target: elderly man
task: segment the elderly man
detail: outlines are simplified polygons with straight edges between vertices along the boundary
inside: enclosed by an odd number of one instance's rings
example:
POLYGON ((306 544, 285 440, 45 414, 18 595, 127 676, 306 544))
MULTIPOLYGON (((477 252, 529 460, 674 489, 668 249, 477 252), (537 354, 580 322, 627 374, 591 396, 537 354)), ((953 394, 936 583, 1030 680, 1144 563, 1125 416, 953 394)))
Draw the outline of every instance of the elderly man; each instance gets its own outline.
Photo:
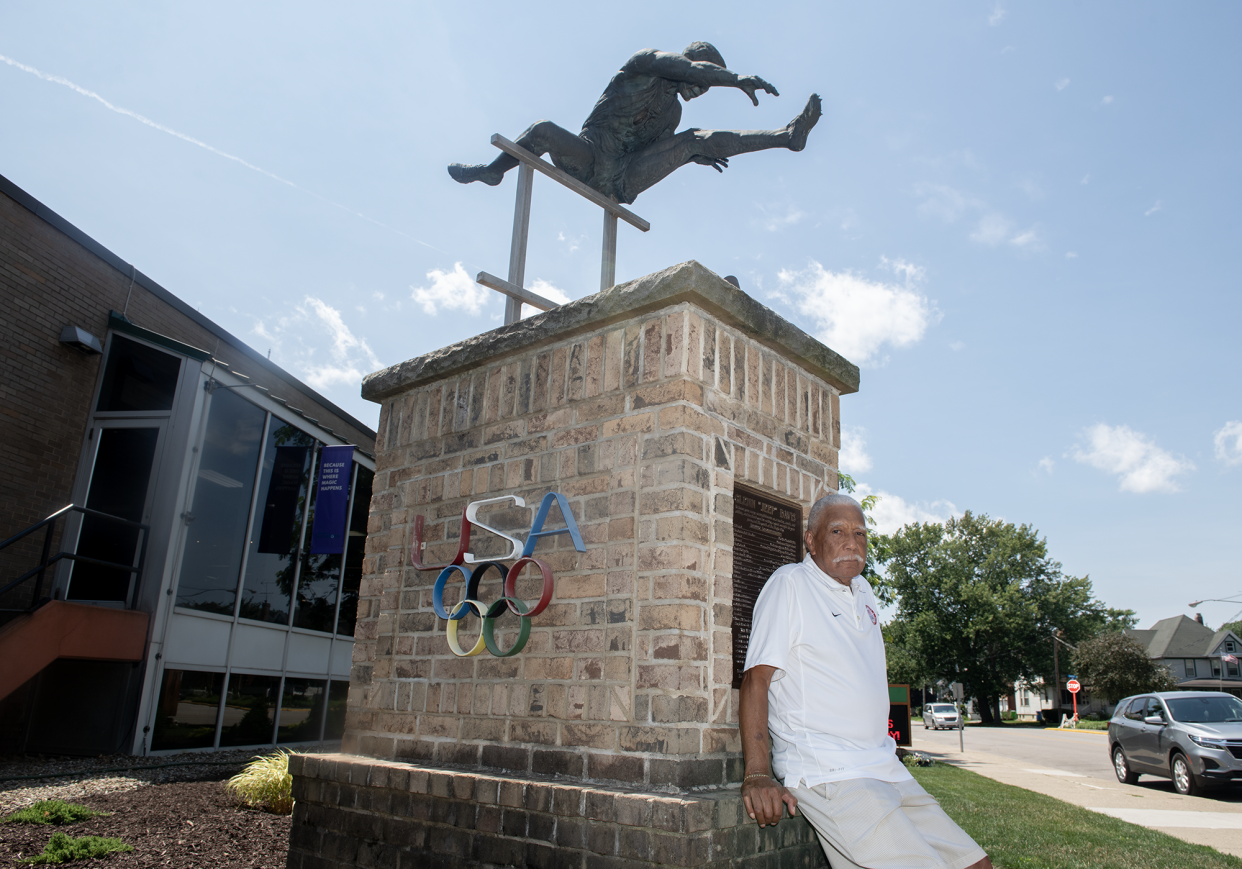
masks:
POLYGON ((866 563, 867 525, 860 505, 850 497, 834 493, 816 501, 810 513, 805 539, 808 554, 802 562, 781 567, 769 578, 756 603, 741 692, 740 721, 745 763, 742 795, 748 814, 762 826, 778 822, 787 806, 791 815, 800 809, 816 830, 832 869, 992 869, 987 855, 918 784, 895 755, 895 743, 886 730, 889 708, 884 644, 877 617, 878 606, 867 581, 860 576, 866 563), (769 768, 769 731, 772 739, 771 756, 775 776, 769 768))
MULTIPOLYGON (((516 143, 537 155, 549 154, 557 167, 606 196, 626 204, 682 166, 695 163, 723 171, 733 155, 775 148, 801 151, 822 112, 820 98, 812 94, 802 112, 782 129, 766 131, 675 130, 682 119, 678 98, 688 102, 714 87, 738 88, 758 106, 757 91, 779 96, 774 86, 755 75, 739 75, 727 69, 720 53, 707 42, 694 42, 680 54, 647 49, 634 54, 613 77, 577 136, 547 119, 535 123, 518 138, 516 143)), ((495 187, 518 161, 506 153, 487 164, 448 166, 449 175, 460 183, 479 181, 495 187)))

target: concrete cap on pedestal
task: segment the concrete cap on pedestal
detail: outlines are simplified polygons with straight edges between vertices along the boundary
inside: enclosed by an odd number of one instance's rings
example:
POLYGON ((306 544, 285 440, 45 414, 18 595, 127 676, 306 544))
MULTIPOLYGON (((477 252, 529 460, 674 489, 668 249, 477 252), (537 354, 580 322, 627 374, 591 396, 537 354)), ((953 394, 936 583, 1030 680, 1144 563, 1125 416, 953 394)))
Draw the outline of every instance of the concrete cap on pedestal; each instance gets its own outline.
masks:
POLYGON ((510 324, 373 373, 363 380, 361 396, 376 403, 435 379, 448 377, 477 367, 482 360, 494 361, 651 311, 689 302, 780 353, 846 395, 858 391, 860 379, 858 367, 696 261, 691 260, 510 324))

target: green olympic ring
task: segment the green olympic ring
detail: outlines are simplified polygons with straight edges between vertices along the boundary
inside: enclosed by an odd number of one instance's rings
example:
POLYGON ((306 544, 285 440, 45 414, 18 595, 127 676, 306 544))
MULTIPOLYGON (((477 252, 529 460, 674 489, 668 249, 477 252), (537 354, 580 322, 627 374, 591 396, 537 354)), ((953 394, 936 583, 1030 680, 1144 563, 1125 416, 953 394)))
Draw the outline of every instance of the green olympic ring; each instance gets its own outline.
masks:
POLYGON ((502 596, 486 609, 480 601, 467 598, 459 602, 450 613, 446 628, 446 638, 450 649, 457 657, 470 657, 479 655, 485 649, 495 657, 508 657, 519 653, 528 641, 531 628, 531 621, 528 615, 529 609, 523 601, 514 597, 502 596), (513 646, 508 651, 502 651, 495 637, 495 621, 507 608, 519 614, 521 622, 519 635, 513 646), (458 626, 467 614, 466 609, 473 609, 482 619, 479 638, 475 645, 468 651, 463 650, 458 641, 458 626))

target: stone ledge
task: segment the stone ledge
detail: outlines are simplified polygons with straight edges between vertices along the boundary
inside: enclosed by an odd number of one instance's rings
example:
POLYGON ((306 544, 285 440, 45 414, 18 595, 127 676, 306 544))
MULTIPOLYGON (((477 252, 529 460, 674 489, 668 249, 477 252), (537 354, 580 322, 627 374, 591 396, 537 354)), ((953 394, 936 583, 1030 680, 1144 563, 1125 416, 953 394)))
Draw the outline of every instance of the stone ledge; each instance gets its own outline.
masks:
POLYGON ((291 869, 326 869, 338 867, 566 867, 577 869, 650 869, 663 866, 762 869, 828 866, 813 831, 802 817, 783 820, 779 825, 761 829, 746 817, 736 787, 693 793, 664 793, 527 776, 513 777, 430 767, 344 755, 295 755, 290 761, 296 801, 288 864, 291 869))
POLYGON ((540 314, 370 374, 363 381, 361 395, 370 401, 379 402, 426 383, 478 367, 482 359, 491 363, 518 352, 562 341, 581 333, 605 328, 624 319, 634 319, 642 314, 688 302, 731 325, 848 395, 858 391, 860 379, 858 367, 697 262, 692 260, 569 303, 540 314))

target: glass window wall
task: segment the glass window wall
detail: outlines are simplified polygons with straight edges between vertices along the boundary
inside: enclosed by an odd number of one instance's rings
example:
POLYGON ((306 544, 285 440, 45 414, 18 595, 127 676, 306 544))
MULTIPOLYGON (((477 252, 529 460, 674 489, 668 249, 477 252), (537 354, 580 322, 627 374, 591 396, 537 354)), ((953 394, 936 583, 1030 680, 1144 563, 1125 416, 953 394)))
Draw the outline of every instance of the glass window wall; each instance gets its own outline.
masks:
POLYGON ((280 695, 280 678, 275 676, 264 676, 233 673, 229 679, 228 691, 225 700, 224 715, 219 746, 259 745, 271 744, 273 740, 276 708, 280 695))
POLYGON ((227 389, 217 389, 211 397, 205 434, 193 498, 178 584, 177 605, 191 609, 232 615, 236 599, 236 592, 266 418, 264 411, 227 389))
POLYGON ((167 411, 172 409, 182 358, 155 349, 114 333, 112 339, 96 411, 104 412, 167 411))
POLYGON ((157 713, 152 735, 151 750, 209 748, 213 746, 224 678, 224 673, 166 669, 163 674, 157 713))
POLYGON ((302 545, 303 529, 317 443, 311 436, 273 416, 263 458, 259 487, 260 497, 251 531, 239 615, 244 618, 281 624, 288 624, 290 600, 296 577, 296 554, 302 545))
POLYGON ((277 743, 285 743, 318 741, 322 727, 327 684, 327 680, 316 680, 288 677, 285 682, 278 726, 277 743))
POLYGON ((343 736, 345 729, 346 709, 349 681, 333 680, 330 684, 328 696, 328 712, 323 736, 323 740, 340 740, 343 736))
POLYGON ((357 609, 365 548, 370 503, 373 489, 374 472, 364 466, 356 465, 354 491, 345 556, 345 562, 342 580, 340 610, 336 631, 338 635, 353 636, 357 617, 357 609))

